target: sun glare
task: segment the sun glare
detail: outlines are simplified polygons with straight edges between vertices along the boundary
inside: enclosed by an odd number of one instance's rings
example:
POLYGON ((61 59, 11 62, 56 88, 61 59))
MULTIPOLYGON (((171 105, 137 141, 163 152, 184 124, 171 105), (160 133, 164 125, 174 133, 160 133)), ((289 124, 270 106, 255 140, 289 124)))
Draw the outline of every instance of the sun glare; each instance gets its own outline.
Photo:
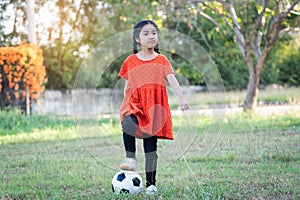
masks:
POLYGON ((50 1, 48 2, 46 2, 44 6, 38 11, 38 17, 37 21, 38 21, 44 26, 49 28, 50 27, 59 22, 58 14, 58 10, 56 6, 55 8, 55 3, 50 1))
POLYGON ((59 27, 60 20, 59 17, 59 12, 58 8, 55 4, 55 2, 49 1, 50 2, 46 2, 44 6, 38 11, 37 16, 38 14, 38 19, 36 19, 36 23, 38 24, 38 28, 37 31, 39 35, 40 43, 44 44, 49 42, 49 39, 56 39, 60 37, 59 35, 59 31, 58 30, 62 29, 63 31, 62 37, 63 41, 63 42, 67 42, 70 36, 69 34, 71 30, 71 26, 68 24, 64 24, 63 27, 59 27))
MULTIPOLYGON (((61 27, 59 27, 59 11, 55 1, 48 1, 42 6, 35 5, 35 9, 36 11, 34 16, 34 20, 36 25, 36 29, 37 39, 39 44, 45 44, 49 43, 49 34, 51 34, 51 40, 59 38, 59 31, 61 28, 63 33, 62 36, 63 42, 67 42, 70 36, 71 26, 66 23, 61 27)), ((15 12, 15 8, 13 4, 9 4, 3 16, 8 19, 3 22, 4 28, 4 34, 8 34, 12 32, 14 27, 14 23, 16 22, 16 32, 22 32, 27 33, 27 25, 22 24, 22 19, 26 13, 15 12)), ((72 20, 76 19, 75 18, 75 13, 71 14, 72 20)), ((16 44, 20 42, 17 38, 16 44)), ((3 38, 0 37, 0 39, 4 39, 3 38)), ((26 7, 26 4, 23 5, 26 7)))

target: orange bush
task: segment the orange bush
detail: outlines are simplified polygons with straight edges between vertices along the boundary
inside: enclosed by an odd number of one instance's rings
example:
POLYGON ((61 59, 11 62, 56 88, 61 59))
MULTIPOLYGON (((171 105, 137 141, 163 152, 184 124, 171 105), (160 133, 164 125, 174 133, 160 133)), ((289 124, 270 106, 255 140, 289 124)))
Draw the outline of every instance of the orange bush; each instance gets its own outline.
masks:
POLYGON ((12 99, 11 95, 12 93, 17 100, 20 96, 25 101, 26 89, 28 89, 30 98, 36 100, 41 92, 45 91, 44 84, 47 82, 45 66, 43 64, 43 53, 41 49, 35 44, 22 43, 18 46, 14 47, 0 47, 0 92, 6 87, 2 84, 6 81, 9 88, 13 90, 13 93, 6 92, 6 96, 7 100, 12 99))

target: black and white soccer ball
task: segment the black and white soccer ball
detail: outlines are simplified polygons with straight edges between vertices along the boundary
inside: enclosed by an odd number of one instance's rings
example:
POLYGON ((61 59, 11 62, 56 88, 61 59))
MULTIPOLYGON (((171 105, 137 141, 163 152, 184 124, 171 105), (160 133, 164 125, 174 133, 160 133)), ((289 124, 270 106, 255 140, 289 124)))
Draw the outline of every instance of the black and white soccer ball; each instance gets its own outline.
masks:
POLYGON ((117 194, 124 193, 137 194, 143 190, 143 184, 142 177, 136 172, 131 171, 127 171, 123 170, 125 171, 120 171, 117 173, 115 175, 112 180, 112 188, 113 192, 117 194))

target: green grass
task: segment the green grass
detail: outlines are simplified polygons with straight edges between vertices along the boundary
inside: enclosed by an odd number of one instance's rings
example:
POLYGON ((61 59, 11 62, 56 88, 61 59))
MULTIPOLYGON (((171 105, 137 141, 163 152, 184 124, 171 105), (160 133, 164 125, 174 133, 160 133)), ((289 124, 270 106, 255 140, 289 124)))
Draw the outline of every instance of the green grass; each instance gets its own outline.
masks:
MULTIPOLYGON (((240 91, 226 91, 226 93, 218 92, 203 92, 196 94, 187 94, 185 95, 190 105, 200 105, 203 107, 208 106, 214 104, 228 104, 237 105, 241 106, 245 100, 246 96, 246 90, 242 90, 240 91)), ((279 89, 271 88, 263 89, 259 90, 258 103, 267 104, 288 104, 295 105, 300 103, 300 89, 297 87, 285 87, 279 89)), ((170 95, 171 107, 174 108, 178 107, 178 103, 176 97, 170 91, 169 93, 170 95)))
MULTIPOLYGON (((173 158, 169 160, 164 156, 170 153, 177 153, 176 146, 178 140, 172 141, 159 141, 159 165, 157 178, 158 194, 153 197, 148 197, 143 193, 136 196, 128 195, 116 195, 111 193, 111 180, 115 173, 124 153, 122 145, 120 127, 118 123, 113 120, 107 119, 95 120, 80 119, 76 121, 70 117, 40 116, 26 117, 15 111, 13 112, 0 112, 0 199, 289 199, 300 199, 300 147, 300 119, 296 112, 283 115, 273 115, 268 117, 256 114, 238 114, 226 117, 221 125, 222 133, 218 132, 220 128, 220 122, 214 122, 208 117, 192 118, 188 119, 175 116, 173 121, 176 136, 183 143, 187 141, 189 144, 182 144, 184 148, 188 145, 188 150, 179 155, 178 159, 173 158)), ((138 169, 143 169, 143 160, 139 159, 138 169)))
MULTIPOLYGON (((284 87, 286 88, 274 89, 276 88, 261 89, 259 92, 258 100, 259 102, 272 103, 281 102, 287 104, 296 104, 300 102, 300 92, 299 88, 293 87, 284 87)), ((241 92, 235 91, 228 91, 230 92, 226 92, 226 100, 230 103, 237 104, 241 104, 244 102, 246 95, 246 91, 239 91, 241 92)))

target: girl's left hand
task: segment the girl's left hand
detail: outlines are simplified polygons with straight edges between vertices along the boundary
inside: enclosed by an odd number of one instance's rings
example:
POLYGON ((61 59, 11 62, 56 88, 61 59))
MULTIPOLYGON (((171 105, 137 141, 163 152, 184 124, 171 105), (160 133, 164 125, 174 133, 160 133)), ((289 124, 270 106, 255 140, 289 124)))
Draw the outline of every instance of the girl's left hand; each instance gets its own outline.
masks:
POLYGON ((189 109, 189 105, 188 104, 184 102, 185 103, 181 103, 180 105, 180 109, 184 111, 184 110, 188 110, 189 109))

